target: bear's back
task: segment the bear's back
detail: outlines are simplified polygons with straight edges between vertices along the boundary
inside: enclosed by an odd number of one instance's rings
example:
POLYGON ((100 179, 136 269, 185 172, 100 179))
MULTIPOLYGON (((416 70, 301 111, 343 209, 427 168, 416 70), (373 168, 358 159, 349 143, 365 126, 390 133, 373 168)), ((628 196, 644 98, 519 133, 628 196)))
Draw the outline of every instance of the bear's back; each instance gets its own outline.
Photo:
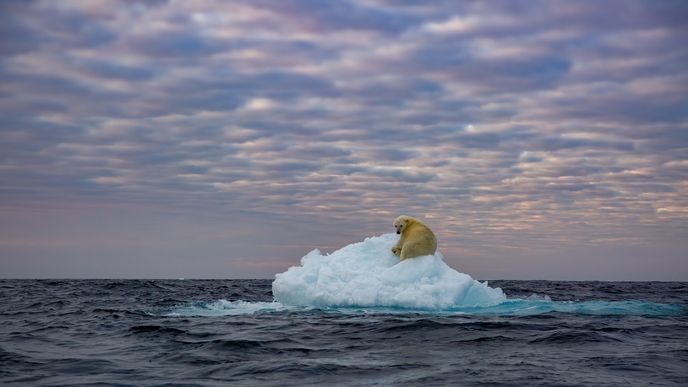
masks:
POLYGON ((413 221, 408 225, 404 231, 408 235, 416 234, 417 235, 422 235, 431 236, 435 240, 435 235, 429 227, 419 220, 413 219, 413 221))

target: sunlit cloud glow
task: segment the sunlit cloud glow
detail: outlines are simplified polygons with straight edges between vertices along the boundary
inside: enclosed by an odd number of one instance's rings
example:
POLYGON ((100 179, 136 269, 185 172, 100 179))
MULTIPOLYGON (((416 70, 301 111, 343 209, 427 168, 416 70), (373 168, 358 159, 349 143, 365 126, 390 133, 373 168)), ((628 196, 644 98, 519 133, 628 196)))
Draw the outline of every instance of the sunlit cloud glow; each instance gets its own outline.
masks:
POLYGON ((291 1, 147 1, 127 3, 104 1, 8 1, 1 3, 0 128, 0 253, 7 276, 271 276, 276 269, 287 267, 312 248, 335 247, 389 231, 392 219, 402 212, 424 218, 436 231, 449 262, 480 277, 533 278, 688 279, 688 91, 687 6, 681 2, 629 1, 596 3, 581 1, 414 2, 375 0, 291 1), (118 259, 120 255, 143 257, 86 269, 82 261, 118 259), (643 259, 660 260, 647 266, 643 259))

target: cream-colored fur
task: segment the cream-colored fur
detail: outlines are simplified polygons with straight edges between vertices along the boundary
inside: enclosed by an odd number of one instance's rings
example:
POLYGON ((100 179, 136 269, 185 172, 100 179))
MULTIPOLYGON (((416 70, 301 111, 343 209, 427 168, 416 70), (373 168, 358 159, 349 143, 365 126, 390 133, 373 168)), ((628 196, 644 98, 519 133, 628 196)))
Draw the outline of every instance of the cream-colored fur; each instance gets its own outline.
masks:
POLYGON ((394 224, 397 234, 401 234, 399 240, 395 246, 391 249, 392 253, 400 257, 400 261, 409 258, 434 254, 437 248, 437 242, 434 233, 424 223, 417 219, 409 216, 401 215, 395 219, 394 224))

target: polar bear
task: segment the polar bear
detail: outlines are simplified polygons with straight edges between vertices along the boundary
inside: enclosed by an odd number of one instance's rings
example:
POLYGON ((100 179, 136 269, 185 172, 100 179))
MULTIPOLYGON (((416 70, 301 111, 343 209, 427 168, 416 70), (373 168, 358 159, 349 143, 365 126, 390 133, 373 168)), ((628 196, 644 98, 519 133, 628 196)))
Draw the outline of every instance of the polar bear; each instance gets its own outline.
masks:
POLYGON ((393 254, 399 256, 401 260, 420 256, 431 255, 435 253, 437 246, 436 238, 433 232, 424 223, 417 219, 406 215, 401 215, 394 220, 394 226, 396 229, 396 233, 401 235, 398 242, 391 250, 393 254))

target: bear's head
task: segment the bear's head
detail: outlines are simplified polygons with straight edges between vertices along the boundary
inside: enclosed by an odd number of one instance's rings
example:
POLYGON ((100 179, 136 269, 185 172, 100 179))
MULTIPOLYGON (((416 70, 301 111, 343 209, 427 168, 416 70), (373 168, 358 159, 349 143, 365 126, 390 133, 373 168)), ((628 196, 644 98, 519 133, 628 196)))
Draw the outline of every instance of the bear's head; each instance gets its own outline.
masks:
POLYGON ((397 217, 394 221, 394 225, 397 234, 401 234, 408 226, 408 225, 414 221, 415 220, 411 217, 404 215, 402 215, 397 217))

